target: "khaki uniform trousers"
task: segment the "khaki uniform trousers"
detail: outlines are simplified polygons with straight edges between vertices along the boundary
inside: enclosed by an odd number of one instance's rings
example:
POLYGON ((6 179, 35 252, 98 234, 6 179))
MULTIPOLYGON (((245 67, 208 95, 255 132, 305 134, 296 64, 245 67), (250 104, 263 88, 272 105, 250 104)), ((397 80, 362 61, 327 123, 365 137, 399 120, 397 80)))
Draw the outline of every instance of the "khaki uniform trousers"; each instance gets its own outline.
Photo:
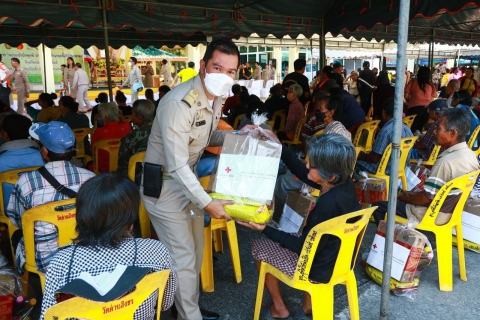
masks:
POLYGON ((133 89, 133 86, 131 86, 131 99, 130 104, 133 105, 133 104, 137 99, 138 101, 138 92, 133 89))
POLYGON ((25 98, 26 92, 25 88, 19 88, 21 89, 17 89, 17 113, 23 115, 25 110, 24 105, 26 101, 26 96, 25 98))
POLYGON ((88 85, 79 85, 78 87, 77 85, 76 95, 77 101, 79 105, 79 111, 86 111, 91 108, 90 103, 88 99, 88 85))
POLYGON ((183 213, 179 209, 184 208, 191 202, 183 193, 181 185, 174 180, 164 180, 161 195, 159 199, 143 195, 143 188, 141 188, 140 193, 146 209, 159 239, 168 249, 172 257, 175 270, 177 274, 179 286, 175 294, 175 305, 178 311, 178 319, 187 320, 201 320, 202 318, 198 305, 200 292, 199 285, 199 275, 203 257, 204 235, 203 231, 204 227, 204 217, 192 218, 185 208, 183 213))

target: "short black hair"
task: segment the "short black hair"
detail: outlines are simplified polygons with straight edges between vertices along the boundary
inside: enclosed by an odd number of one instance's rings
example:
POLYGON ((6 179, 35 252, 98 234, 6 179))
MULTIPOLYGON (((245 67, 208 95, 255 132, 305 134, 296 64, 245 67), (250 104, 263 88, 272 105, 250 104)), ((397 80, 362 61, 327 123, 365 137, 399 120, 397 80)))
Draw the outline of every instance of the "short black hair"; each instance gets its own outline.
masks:
POLYGON ((270 94, 273 95, 281 95, 283 93, 283 89, 281 85, 280 84, 276 84, 270 88, 270 94))
POLYGON ((188 62, 188 67, 193 68, 194 68, 195 64, 194 62, 188 62))
POLYGON ((130 57, 130 61, 131 60, 136 64, 137 64, 137 60, 136 57, 130 57))
POLYGON ((97 98, 95 99, 96 103, 104 103, 108 102, 108 97, 107 93, 103 92, 99 93, 97 98))
POLYGON ((72 150, 62 154, 56 153, 51 151, 47 149, 48 152, 47 155, 50 161, 70 161, 75 155, 75 151, 73 148, 72 150))
POLYGON ((364 69, 366 67, 370 67, 370 62, 368 61, 364 61, 363 64, 364 69))
POLYGON ((57 95, 54 93, 41 93, 38 99, 47 102, 49 106, 54 106, 55 104, 54 100, 57 99, 57 95))
POLYGON ((239 95, 241 103, 246 104, 247 104, 248 98, 249 100, 249 95, 248 91, 241 90, 240 95, 239 95))
POLYGON ((460 90, 456 92, 455 91, 454 96, 455 98, 459 99, 459 103, 465 105, 469 107, 471 106, 473 102, 472 98, 468 92, 467 90, 460 90))
POLYGON ((68 96, 62 96, 59 101, 62 102, 63 106, 69 109, 70 111, 75 113, 79 111, 78 110, 79 105, 72 97, 68 96))
POLYGON ((127 101, 127 97, 125 95, 122 91, 117 91, 116 93, 115 100, 121 103, 125 103, 127 101))
POLYGON ((238 84, 234 84, 231 89, 233 94, 236 95, 242 91, 241 88, 242 87, 238 84))
POLYGON ((68 66, 65 64, 61 64, 61 67, 65 67, 64 68, 68 66))
POLYGON ((75 63, 75 66, 79 68, 82 68, 82 65, 79 63, 75 63))
POLYGON ((19 59, 14 57, 15 58, 11 58, 11 61, 18 62, 16 63, 20 64, 20 60, 19 59))
POLYGON ((240 53, 237 46, 231 39, 226 38, 222 38, 213 41, 209 43, 206 49, 203 59, 205 64, 207 64, 209 60, 213 57, 213 53, 217 50, 221 52, 229 55, 233 55, 237 56, 237 68, 240 62, 240 53))
POLYGON ((394 98, 389 98, 385 100, 382 105, 382 109, 384 110, 386 115, 389 116, 393 116, 394 114, 394 98))
POLYGON ((306 67, 306 61, 307 60, 299 58, 301 59, 296 59, 294 62, 294 70, 297 71, 298 71, 306 67))
POLYGON ((334 95, 336 96, 330 96, 326 105, 327 110, 333 110, 334 112, 333 119, 341 122, 344 118, 345 114, 344 113, 344 107, 342 98, 338 95, 334 95))
POLYGON ((138 220, 138 214, 140 201, 139 190, 135 183, 125 176, 115 173, 105 173, 92 178, 86 181, 80 188, 76 200, 76 229, 78 236, 73 240, 76 244, 81 246, 104 247, 116 247, 125 239, 131 237, 129 230, 132 225, 138 220))
POLYGON ((167 64, 168 61, 165 59, 163 59, 162 62, 164 65, 167 64))
POLYGON ((32 125, 32 121, 26 117, 22 115, 18 114, 10 114, 4 118, 3 125, 3 131, 7 133, 9 138, 12 142, 14 140, 27 139, 29 136, 29 129, 32 125))
POLYGON ((171 89, 170 87, 166 85, 161 85, 163 86, 160 86, 158 90, 160 91, 158 92, 164 92, 165 94, 169 92, 171 89))

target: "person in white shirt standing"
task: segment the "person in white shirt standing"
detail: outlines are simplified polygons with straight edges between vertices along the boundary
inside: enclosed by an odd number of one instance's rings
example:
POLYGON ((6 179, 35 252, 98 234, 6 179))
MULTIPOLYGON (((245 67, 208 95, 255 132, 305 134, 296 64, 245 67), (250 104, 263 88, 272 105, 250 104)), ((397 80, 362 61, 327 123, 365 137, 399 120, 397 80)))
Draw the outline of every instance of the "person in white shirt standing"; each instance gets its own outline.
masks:
POLYGON ((2 56, 0 53, 0 100, 7 106, 11 106, 10 99, 11 88, 8 86, 8 81, 9 79, 12 75, 12 73, 4 63, 2 63, 2 56))
POLYGON ((92 110, 92 108, 88 99, 89 78, 86 72, 82 69, 80 63, 75 63, 75 72, 73 81, 73 85, 72 87, 76 95, 77 101, 79 105, 79 113, 85 113, 92 110))
POLYGON ((131 65, 131 69, 126 80, 125 80, 120 88, 123 88, 126 84, 130 84, 131 86, 131 102, 129 103, 133 104, 137 99, 138 101, 138 91, 134 89, 134 84, 137 83, 141 83, 143 87, 143 85, 142 78, 140 70, 136 64, 137 64, 137 59, 134 57, 130 57, 128 63, 130 67, 131 65))

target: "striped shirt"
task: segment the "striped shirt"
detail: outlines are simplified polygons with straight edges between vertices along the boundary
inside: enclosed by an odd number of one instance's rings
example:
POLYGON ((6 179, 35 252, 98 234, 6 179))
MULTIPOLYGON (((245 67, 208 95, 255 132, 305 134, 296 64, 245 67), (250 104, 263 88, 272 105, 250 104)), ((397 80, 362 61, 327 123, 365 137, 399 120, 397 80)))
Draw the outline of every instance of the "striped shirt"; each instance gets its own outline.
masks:
MULTIPOLYGON (((66 199, 69 197, 59 192, 46 181, 38 171, 30 171, 22 175, 15 185, 8 203, 6 214, 15 226, 22 229, 21 219, 25 211, 39 205, 66 199)), ((57 251, 58 245, 58 232, 56 227, 52 224, 40 221, 35 221, 35 244, 36 250, 35 254, 37 269, 44 273, 49 262, 57 251)), ((96 174, 85 169, 79 168, 67 161, 53 161, 45 164, 45 167, 59 183, 76 192, 77 192, 82 184, 96 174)), ((25 255, 24 242, 22 237, 16 249, 16 265, 19 273, 24 273, 25 255)))
MULTIPOLYGON (((431 176, 425 180, 424 189, 428 198, 433 199, 442 186, 449 181, 468 173, 479 169, 480 167, 473 151, 467 146, 466 141, 455 145, 447 149, 439 155, 431 170, 431 176)), ((440 225, 448 222, 461 194, 461 190, 457 189, 452 189, 444 202, 436 219, 436 223, 440 225)), ((426 212, 427 207, 411 205, 407 204, 406 208, 407 214, 410 213, 417 217, 420 222, 426 212)))
MULTIPOLYGON (((394 123, 392 118, 385 124, 377 135, 374 143, 371 151, 382 156, 388 146, 391 142, 392 144, 393 128, 394 123)), ((376 173, 378 168, 379 162, 375 163, 369 163, 362 160, 358 160, 357 163, 361 168, 366 170, 371 173, 376 173)), ((413 134, 410 129, 406 124, 402 123, 402 129, 401 138, 413 136, 413 134)), ((386 173, 389 174, 390 164, 390 158, 387 167, 386 173)), ((409 163, 409 158, 407 158, 407 163, 409 163)))
POLYGON ((325 127, 323 134, 329 134, 333 133, 341 135, 350 141, 351 141, 351 134, 340 121, 334 121, 330 123, 325 127))

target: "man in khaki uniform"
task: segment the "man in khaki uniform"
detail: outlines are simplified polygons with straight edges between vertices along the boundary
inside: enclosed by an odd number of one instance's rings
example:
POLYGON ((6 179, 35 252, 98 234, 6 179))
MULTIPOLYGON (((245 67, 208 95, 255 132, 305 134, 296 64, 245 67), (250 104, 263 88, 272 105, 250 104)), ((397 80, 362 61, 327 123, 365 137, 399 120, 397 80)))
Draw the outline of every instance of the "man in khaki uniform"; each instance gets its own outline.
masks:
POLYGON ((92 108, 89 101, 88 97, 89 79, 87 73, 82 69, 80 63, 75 63, 75 72, 73 81, 73 85, 72 87, 76 95, 77 101, 79 105, 79 113, 85 113, 91 110, 92 108))
POLYGON ((233 85, 239 62, 239 52, 235 44, 230 39, 219 39, 210 43, 206 50, 204 58, 200 62, 200 73, 195 78, 179 85, 164 96, 159 104, 149 140, 144 162, 163 165, 163 187, 159 198, 144 196, 142 186, 140 193, 160 241, 166 245, 172 255, 179 282, 179 287, 175 295, 175 302, 178 312, 178 319, 198 320, 203 319, 218 319, 218 314, 198 308, 199 290, 199 274, 202 262, 204 240, 203 235, 204 221, 203 216, 191 215, 192 212, 202 212, 201 208, 213 218, 230 218, 223 208, 224 204, 232 204, 231 201, 212 200, 202 187, 196 175, 196 166, 206 146, 217 146, 223 143, 225 131, 216 130, 221 114, 222 100, 221 96, 233 85))
POLYGON ((13 75, 12 76, 12 80, 14 84, 14 90, 17 94, 17 113, 23 115, 24 111, 24 105, 27 98, 29 98, 30 89, 30 85, 27 74, 26 74, 25 70, 20 67, 20 62, 18 58, 11 58, 11 64, 14 69, 13 75))

